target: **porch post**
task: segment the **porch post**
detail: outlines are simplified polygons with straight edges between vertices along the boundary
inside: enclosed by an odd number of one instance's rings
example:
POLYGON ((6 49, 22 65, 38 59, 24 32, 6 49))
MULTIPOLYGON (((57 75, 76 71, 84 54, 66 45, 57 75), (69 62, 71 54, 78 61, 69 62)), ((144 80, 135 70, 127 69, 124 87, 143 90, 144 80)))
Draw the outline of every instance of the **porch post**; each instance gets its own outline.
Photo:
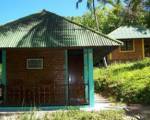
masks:
POLYGON ((144 39, 142 39, 142 54, 143 60, 145 57, 145 52, 144 43, 144 39))
POLYGON ((89 104, 89 85, 88 82, 89 84, 88 80, 89 82, 88 75, 88 50, 86 49, 83 50, 84 56, 84 77, 85 91, 85 98, 89 104))
POLYGON ((94 86, 93 73, 93 49, 88 49, 88 59, 89 63, 88 61, 89 68, 88 66, 89 70, 89 88, 90 102, 90 107, 94 107, 94 86))
POLYGON ((108 55, 109 57, 110 62, 112 59, 112 53, 108 53, 110 54, 108 55))
POLYGON ((4 102, 6 99, 6 83, 7 85, 6 76, 6 50, 4 49, 2 49, 2 80, 1 84, 4 85, 4 102))

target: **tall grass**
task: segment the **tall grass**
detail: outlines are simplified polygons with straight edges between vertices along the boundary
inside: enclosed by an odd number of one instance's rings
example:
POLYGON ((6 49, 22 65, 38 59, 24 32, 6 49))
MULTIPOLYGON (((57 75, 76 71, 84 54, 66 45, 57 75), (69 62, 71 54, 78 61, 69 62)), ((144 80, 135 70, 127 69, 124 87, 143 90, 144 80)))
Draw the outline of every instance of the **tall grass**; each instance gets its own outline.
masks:
POLYGON ((19 115, 16 120, 126 120, 124 119, 123 119, 125 115, 126 114, 122 111, 109 111, 93 112, 88 112, 76 110, 70 110, 68 111, 61 111, 49 113, 46 113, 42 114, 42 112, 39 116, 39 113, 33 111, 33 112, 27 114, 19 115))
POLYGON ((150 58, 146 58, 146 59, 137 62, 133 62, 114 64, 111 65, 107 68, 100 68, 102 69, 96 68, 94 70, 95 88, 96 92, 102 92, 109 93, 106 95, 112 96, 117 100, 126 102, 131 103, 140 103, 149 104, 150 102, 150 62, 150 58))

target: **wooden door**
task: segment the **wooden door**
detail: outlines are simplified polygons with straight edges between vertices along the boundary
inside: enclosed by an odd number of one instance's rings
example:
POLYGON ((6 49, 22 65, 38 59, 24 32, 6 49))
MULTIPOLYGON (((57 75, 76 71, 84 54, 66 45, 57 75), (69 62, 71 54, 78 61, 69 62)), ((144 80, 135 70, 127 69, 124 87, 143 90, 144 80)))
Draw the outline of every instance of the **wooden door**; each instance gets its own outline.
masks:
POLYGON ((68 90, 69 96, 69 104, 72 105, 78 105, 83 104, 85 100, 84 91, 85 85, 84 87, 83 72, 83 50, 70 50, 68 56, 68 67, 69 79, 68 84, 69 82, 69 92, 68 90))

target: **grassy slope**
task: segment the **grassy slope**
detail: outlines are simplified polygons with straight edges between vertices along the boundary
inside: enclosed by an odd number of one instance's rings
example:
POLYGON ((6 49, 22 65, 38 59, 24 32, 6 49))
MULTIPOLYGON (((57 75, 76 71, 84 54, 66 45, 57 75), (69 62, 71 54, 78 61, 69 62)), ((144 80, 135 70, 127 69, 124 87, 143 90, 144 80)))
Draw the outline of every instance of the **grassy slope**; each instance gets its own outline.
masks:
POLYGON ((100 68, 102 69, 96 68, 94 70, 94 76, 96 88, 97 93, 98 92, 103 91, 111 93, 109 94, 115 96, 117 100, 121 100, 126 102, 143 103, 150 103, 150 94, 147 93, 150 92, 150 58, 148 58, 141 61, 136 62, 132 62, 121 64, 114 64, 110 65, 107 69, 105 68, 100 68))

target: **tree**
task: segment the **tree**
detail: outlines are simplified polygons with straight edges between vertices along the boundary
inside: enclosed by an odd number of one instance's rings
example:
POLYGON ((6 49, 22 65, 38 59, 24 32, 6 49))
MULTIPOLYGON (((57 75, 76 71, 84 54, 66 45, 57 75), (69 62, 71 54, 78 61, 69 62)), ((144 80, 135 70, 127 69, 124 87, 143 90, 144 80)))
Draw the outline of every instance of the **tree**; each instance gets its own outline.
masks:
MULTIPOLYGON (((95 1, 97 0, 87 0, 87 7, 90 11, 91 9, 92 14, 93 13, 96 24, 96 27, 98 31, 100 30, 99 27, 99 22, 97 17, 96 8, 95 1)), ((104 5, 110 3, 112 3, 112 0, 98 0, 96 1, 104 5)), ((79 7, 79 3, 83 2, 83 0, 78 0, 76 4, 76 8, 78 8, 79 7)))
POLYGON ((147 0, 145 3, 145 8, 147 12, 146 11, 145 18, 145 22, 148 28, 150 28, 150 0, 147 0))
MULTIPOLYGON (((149 27, 150 29, 150 0, 109 0, 87 0, 87 7, 90 11, 86 13, 81 17, 76 18, 75 16, 73 19, 74 21, 84 25, 85 26, 90 27, 94 29, 102 32, 106 34, 107 34, 119 27, 123 25, 131 25, 149 27), (96 4, 94 3, 97 2, 96 4)), ((84 0, 78 0, 77 4, 77 8, 79 7, 79 3, 83 1, 84 0)))
MULTIPOLYGON (((96 7, 95 4, 95 0, 87 0, 87 8, 91 10, 94 16, 95 21, 96 23, 96 27, 97 29, 96 30, 100 31, 99 27, 100 25, 99 26, 99 21, 97 15, 96 7)), ((117 13, 117 10, 121 9, 119 7, 121 6, 119 6, 121 1, 119 0, 113 0, 115 1, 111 0, 98 0, 96 1, 104 5, 103 6, 107 5, 105 4, 110 4, 114 6, 116 6, 117 9, 116 10, 117 13)), ((77 9, 79 7, 79 3, 80 3, 84 0, 78 0, 76 4, 77 9)), ((103 59, 104 63, 104 64, 107 68, 107 64, 105 56, 103 59)))
MULTIPOLYGON (((94 16, 94 17, 96 24, 97 31, 100 31, 99 27, 99 23, 96 12, 95 0, 87 0, 87 8, 91 10, 94 16)), ((104 4, 109 3, 112 1, 110 0, 98 0, 96 1, 100 2, 104 4)), ((76 4, 77 9, 79 4, 80 3, 84 0, 78 0, 76 4)), ((104 64, 107 68, 107 64, 105 56, 103 59, 104 63, 104 64)))
POLYGON ((148 22, 150 18, 149 19, 150 5, 150 0, 125 0, 125 4, 126 4, 124 11, 124 16, 125 14, 124 19, 125 23, 128 23, 130 25, 143 25, 148 27, 149 22, 148 22))

